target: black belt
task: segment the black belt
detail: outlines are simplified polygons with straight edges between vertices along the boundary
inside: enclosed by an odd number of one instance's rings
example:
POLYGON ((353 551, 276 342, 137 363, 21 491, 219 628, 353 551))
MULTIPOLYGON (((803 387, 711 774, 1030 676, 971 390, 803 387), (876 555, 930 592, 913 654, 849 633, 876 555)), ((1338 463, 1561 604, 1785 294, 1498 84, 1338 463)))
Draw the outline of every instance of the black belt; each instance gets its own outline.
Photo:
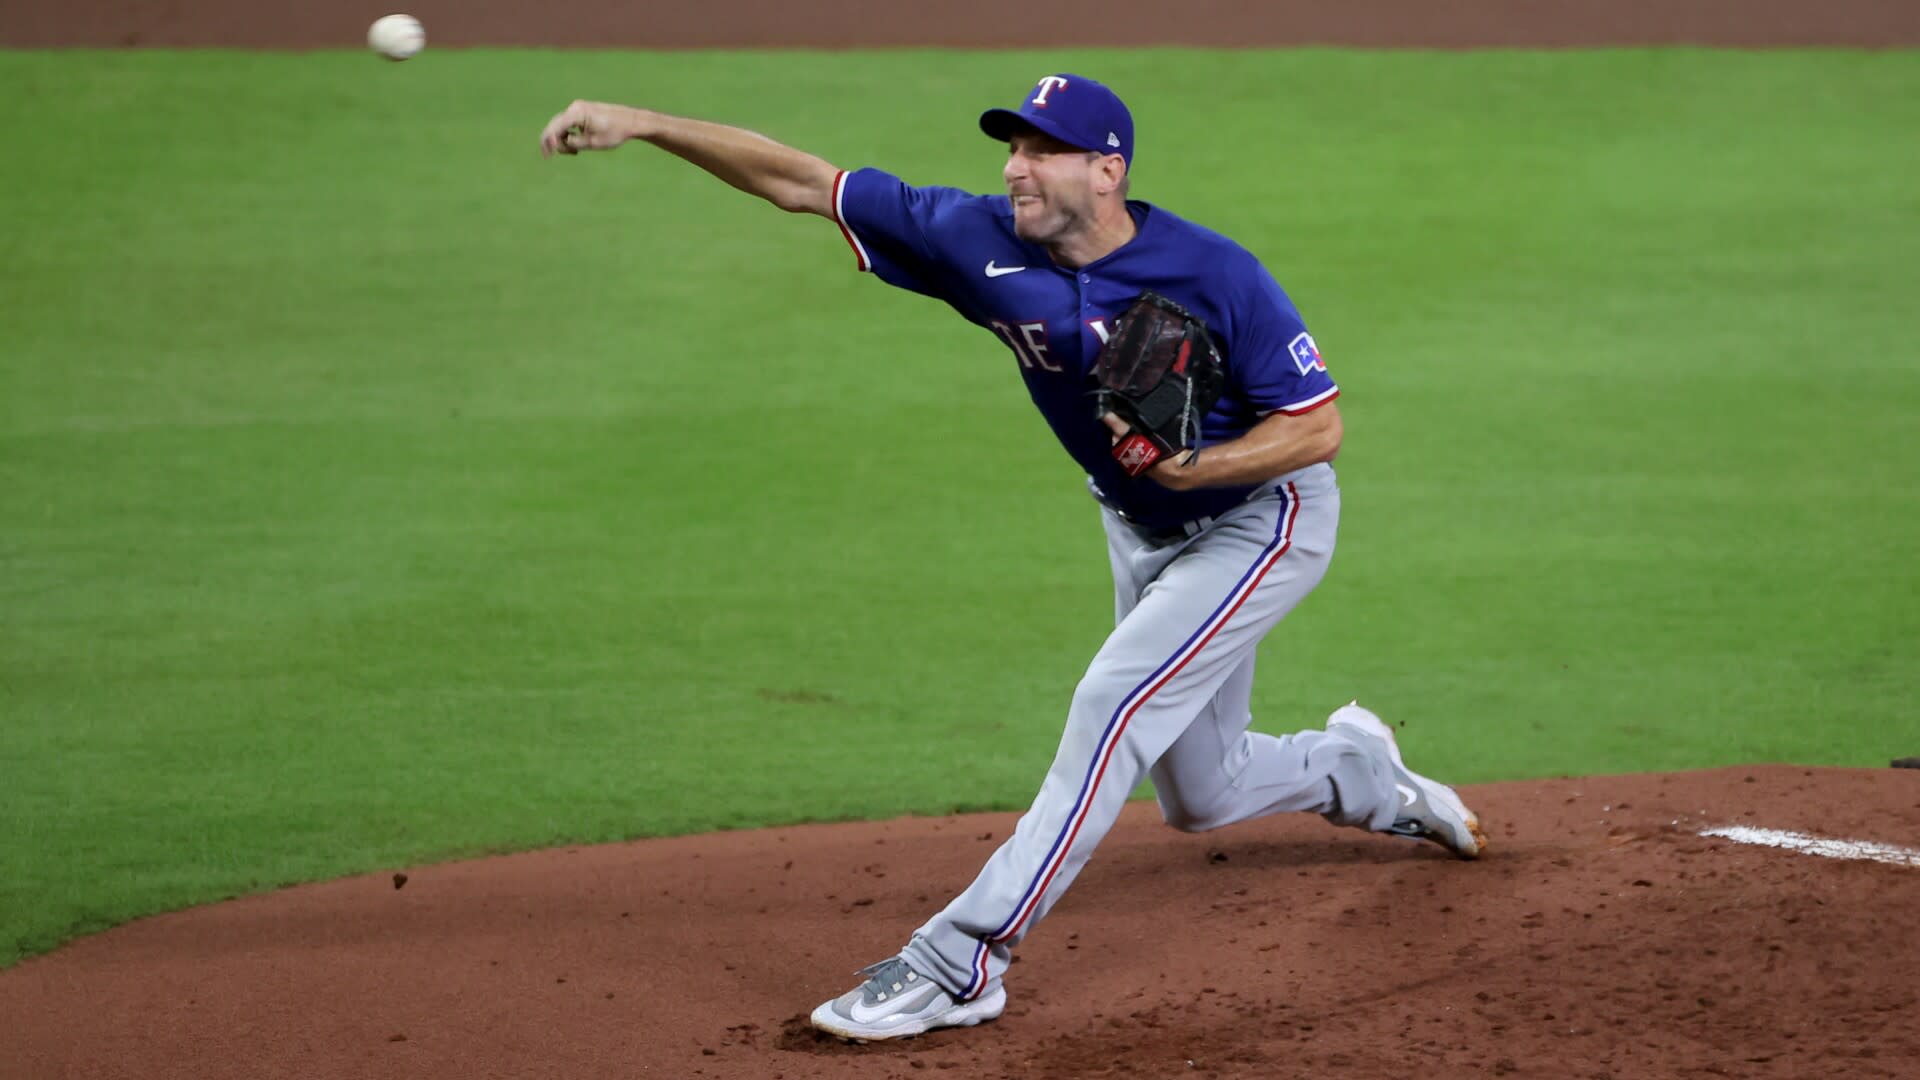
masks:
POLYGON ((1152 544, 1160 545, 1196 536, 1215 522, 1216 518, 1207 516, 1169 526, 1157 527, 1142 524, 1120 509, 1109 504, 1108 508, 1124 523, 1152 544))
MULTIPOLYGON (((1205 516, 1165 527, 1148 526, 1137 521, 1120 508, 1105 500, 1096 487, 1094 491, 1097 499, 1123 522, 1149 542, 1160 545, 1183 539, 1189 539, 1198 535, 1218 520, 1218 516, 1205 516)), ((1260 485, 1248 493, 1242 504, 1249 502, 1275 486, 1271 483, 1260 485)))

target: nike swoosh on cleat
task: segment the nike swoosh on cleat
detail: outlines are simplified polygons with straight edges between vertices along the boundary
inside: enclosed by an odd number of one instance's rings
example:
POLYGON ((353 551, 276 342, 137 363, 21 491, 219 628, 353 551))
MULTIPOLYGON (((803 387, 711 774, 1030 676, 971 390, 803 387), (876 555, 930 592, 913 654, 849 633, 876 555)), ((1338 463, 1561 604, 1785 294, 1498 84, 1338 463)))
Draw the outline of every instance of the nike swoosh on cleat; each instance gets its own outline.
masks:
POLYGON ((994 261, 990 260, 985 266, 984 273, 989 278, 994 278, 1023 271, 1028 268, 1024 266, 999 267, 995 265, 994 261))
POLYGON ((940 990, 936 985, 929 982, 905 994, 896 994, 872 1007, 858 1001, 852 1003, 849 1009, 850 1017, 858 1023, 869 1024, 886 1016, 917 1012, 940 990), (911 1004, 904 1004, 903 999, 911 998, 911 1004))
POLYGON ((1411 806, 1418 800, 1418 792, 1410 786, 1396 782, 1396 787, 1401 797, 1403 807, 1411 806))

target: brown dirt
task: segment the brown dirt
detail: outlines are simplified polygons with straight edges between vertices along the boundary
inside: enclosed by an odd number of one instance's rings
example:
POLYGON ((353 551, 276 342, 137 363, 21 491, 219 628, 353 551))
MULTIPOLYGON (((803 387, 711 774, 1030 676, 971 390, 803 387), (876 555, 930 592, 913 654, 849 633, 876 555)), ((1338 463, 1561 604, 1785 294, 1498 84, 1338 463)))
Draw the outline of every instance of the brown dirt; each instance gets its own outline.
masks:
POLYGON ((1494 785, 1468 790, 1492 826, 1496 854, 1479 864, 1458 863, 1429 845, 1340 831, 1298 814, 1191 837, 1161 827, 1150 804, 1134 804, 1074 889, 1018 956, 1007 1016, 986 1027, 861 1048, 814 1036, 800 1018, 812 1005, 853 985, 853 968, 890 953, 916 924, 967 881, 1014 819, 1008 814, 797 828, 649 841, 409 869, 404 890, 389 871, 140 920, 0 973, 11 1076, 104 1078, 646 1076, 721 1080, 936 1076, 975 1077, 1920 1077, 1919 868, 1825 859, 1698 837, 1707 824, 1744 824, 1911 846, 1920 834, 1920 772, 1775 767, 1494 785))
POLYGON ((254 0, 16 0, 0 6, 0 45, 315 47, 355 45, 372 19, 398 7, 422 17, 434 45, 521 44, 642 48, 949 45, 971 47, 1043 47, 1062 44, 1246 46, 1292 44, 1423 47, 1632 44, 1893 46, 1920 44, 1920 4, 1910 0, 1425 0, 1186 0, 1176 4, 1139 0, 978 0, 955 4, 867 0, 703 0, 699 3, 643 4, 604 0, 362 0, 354 2, 262 3, 254 0))

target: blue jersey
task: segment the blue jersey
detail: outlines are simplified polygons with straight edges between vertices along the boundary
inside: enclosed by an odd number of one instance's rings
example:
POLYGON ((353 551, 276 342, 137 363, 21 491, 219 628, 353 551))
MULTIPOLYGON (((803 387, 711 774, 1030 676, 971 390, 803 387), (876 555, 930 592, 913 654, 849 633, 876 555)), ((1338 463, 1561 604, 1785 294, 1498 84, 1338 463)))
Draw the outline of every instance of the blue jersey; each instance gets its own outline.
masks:
POLYGON ((973 195, 953 188, 912 186, 880 170, 863 169, 835 179, 834 213, 863 270, 893 285, 944 301, 965 318, 995 334, 1014 353, 1032 399, 1099 497, 1141 525, 1160 528, 1223 512, 1246 498, 1252 488, 1213 488, 1176 493, 1145 478, 1130 478, 1111 456, 1111 436, 1091 405, 1089 371, 1115 320, 1144 289, 1162 293, 1203 319, 1220 348, 1227 374, 1225 393, 1202 425, 1200 446, 1237 438, 1273 411, 1300 414, 1334 399, 1339 393, 1292 302, 1254 255, 1225 237, 1143 202, 1128 202, 1137 230, 1132 241, 1078 270, 1056 266, 1043 248, 1017 236, 1008 197, 973 195))

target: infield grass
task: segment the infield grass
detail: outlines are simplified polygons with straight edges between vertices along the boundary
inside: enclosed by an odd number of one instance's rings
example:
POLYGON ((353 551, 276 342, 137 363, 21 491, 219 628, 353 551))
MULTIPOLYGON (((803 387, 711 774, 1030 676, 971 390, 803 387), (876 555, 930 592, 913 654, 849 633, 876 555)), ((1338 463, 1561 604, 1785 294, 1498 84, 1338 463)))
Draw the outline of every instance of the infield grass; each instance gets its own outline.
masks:
POLYGON ((882 164, 914 181, 996 189, 1001 152, 973 124, 1048 69, 1096 73, 1132 100, 1140 133, 1135 192, 1252 247, 1296 297, 1344 388, 1343 541, 1328 582, 1265 644, 1255 706, 1262 729, 1307 727, 1355 694, 1398 721, 1418 767, 1460 781, 1781 761, 1868 766, 1920 750, 1919 355, 1913 317, 1920 239, 1920 54, 1668 51, 1523 53, 1239 52, 1169 64, 1166 53, 614 54, 440 50, 400 66, 356 54, 0 53, 0 193, 0 965, 131 916, 299 880, 486 851, 778 822, 1023 806, 1050 759, 1068 696, 1111 617, 1102 538, 1078 479, 1027 402, 1008 352, 937 305, 858 276, 832 224, 775 212, 644 146, 583 160, 539 160, 537 129, 575 95, 631 101, 751 126, 846 165, 882 164))

